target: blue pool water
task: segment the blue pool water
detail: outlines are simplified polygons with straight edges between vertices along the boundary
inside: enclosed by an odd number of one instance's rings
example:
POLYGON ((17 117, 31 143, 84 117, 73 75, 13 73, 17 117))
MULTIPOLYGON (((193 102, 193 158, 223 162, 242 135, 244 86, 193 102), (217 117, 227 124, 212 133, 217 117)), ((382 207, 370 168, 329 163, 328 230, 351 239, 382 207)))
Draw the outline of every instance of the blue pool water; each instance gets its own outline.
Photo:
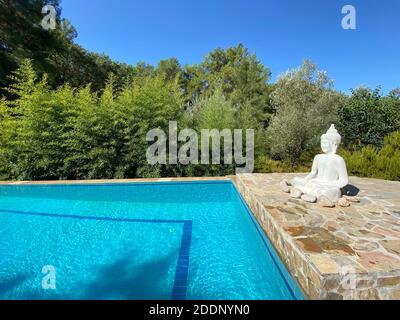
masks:
POLYGON ((268 240, 260 230, 231 181, 214 181, 210 182, 176 182, 80 185, 16 185, 0 187, 0 299, 302 299, 301 292, 280 261, 268 240), (55 272, 53 282, 48 282, 49 270, 41 270, 46 266, 51 266, 55 272), (42 282, 56 286, 45 287, 42 282))

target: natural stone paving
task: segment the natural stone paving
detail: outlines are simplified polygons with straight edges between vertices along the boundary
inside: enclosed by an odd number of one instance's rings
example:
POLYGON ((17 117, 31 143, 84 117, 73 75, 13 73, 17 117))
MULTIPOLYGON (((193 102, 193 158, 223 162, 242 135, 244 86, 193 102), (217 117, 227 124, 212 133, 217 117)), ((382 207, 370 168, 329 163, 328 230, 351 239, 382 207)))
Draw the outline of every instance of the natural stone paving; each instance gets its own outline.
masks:
MULTIPOLYGON (((279 182, 284 178, 291 179, 294 174, 242 174, 236 176, 235 183, 289 269, 305 292, 312 299, 400 299, 400 183, 381 180, 350 177, 350 184, 360 189, 357 195, 359 203, 352 202, 350 207, 325 208, 317 204, 308 203, 293 198, 279 189, 279 182)), ((351 196, 357 192, 356 188, 351 187, 344 190, 351 196)))

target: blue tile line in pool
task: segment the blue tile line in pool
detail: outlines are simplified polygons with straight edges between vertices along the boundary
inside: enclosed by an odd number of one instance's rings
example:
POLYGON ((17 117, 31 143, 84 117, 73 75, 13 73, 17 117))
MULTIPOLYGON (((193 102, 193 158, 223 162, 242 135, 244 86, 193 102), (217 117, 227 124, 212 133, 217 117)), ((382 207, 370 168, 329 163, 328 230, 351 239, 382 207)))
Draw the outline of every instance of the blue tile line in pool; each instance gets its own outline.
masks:
POLYGON ((51 217, 69 218, 73 219, 96 220, 119 222, 151 223, 160 223, 183 224, 183 228, 181 242, 175 274, 174 284, 173 286, 171 298, 173 300, 185 300, 186 298, 188 277, 189 268, 190 252, 192 233, 192 220, 175 220, 153 219, 140 219, 118 218, 105 217, 85 216, 70 214, 55 214, 36 212, 28 212, 12 210, 0 210, 0 212, 17 214, 22 215, 27 215, 51 217))
POLYGON ((185 221, 183 227, 183 234, 181 240, 181 246, 177 264, 173 289, 172 294, 172 300, 186 300, 187 283, 188 279, 189 263, 192 232, 192 221, 185 221))

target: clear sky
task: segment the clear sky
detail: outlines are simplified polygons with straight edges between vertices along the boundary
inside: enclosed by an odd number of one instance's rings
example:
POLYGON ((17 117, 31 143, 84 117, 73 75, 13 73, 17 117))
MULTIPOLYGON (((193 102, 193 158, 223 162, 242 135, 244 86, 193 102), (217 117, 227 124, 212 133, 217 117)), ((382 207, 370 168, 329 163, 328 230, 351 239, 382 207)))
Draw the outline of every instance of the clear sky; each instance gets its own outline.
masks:
POLYGON ((69 19, 79 32, 76 42, 88 50, 107 54, 113 59, 131 64, 143 61, 156 65, 161 58, 177 57, 182 64, 199 63, 207 53, 218 47, 224 48, 242 43, 261 60, 263 64, 271 69, 273 82, 281 72, 299 66, 304 58, 308 58, 314 61, 320 69, 327 71, 334 83, 336 89, 346 92, 360 85, 366 85, 373 88, 381 84, 384 94, 395 87, 400 87, 400 0, 198 0, 63 0, 61 4, 63 9, 63 16, 69 19), (341 28, 342 7, 348 3, 356 8, 357 30, 345 30, 341 28))

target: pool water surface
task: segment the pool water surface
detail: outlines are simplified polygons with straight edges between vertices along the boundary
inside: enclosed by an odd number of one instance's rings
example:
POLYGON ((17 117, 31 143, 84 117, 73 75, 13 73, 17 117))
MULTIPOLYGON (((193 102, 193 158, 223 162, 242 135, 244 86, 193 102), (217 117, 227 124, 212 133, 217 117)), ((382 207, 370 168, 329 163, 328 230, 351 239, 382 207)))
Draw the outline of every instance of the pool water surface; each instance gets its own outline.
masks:
POLYGON ((41 185, 14 185, 0 186, 0 299, 236 299, 303 299, 300 290, 281 262, 269 241, 263 234, 231 181, 204 181, 198 182, 121 183, 99 184, 41 185))

